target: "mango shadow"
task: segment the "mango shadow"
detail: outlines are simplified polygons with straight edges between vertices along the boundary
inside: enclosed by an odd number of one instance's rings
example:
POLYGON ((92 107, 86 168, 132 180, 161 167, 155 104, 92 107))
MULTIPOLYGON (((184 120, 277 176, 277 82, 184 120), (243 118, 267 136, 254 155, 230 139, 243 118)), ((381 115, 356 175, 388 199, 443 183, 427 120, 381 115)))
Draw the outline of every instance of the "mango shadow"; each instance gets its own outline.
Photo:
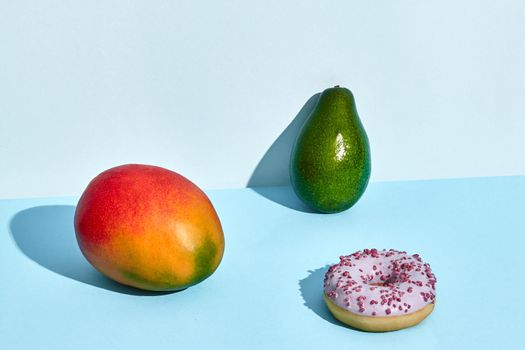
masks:
POLYGON ((68 205, 58 205, 54 206, 38 206, 18 212, 12 219, 10 223, 11 234, 20 251, 36 263, 53 272, 71 279, 100 288, 123 294, 142 296, 150 296, 166 294, 169 292, 151 292, 133 288, 118 283, 106 277, 93 268, 81 253, 76 240, 73 223, 75 207, 68 205))
POLYGON ((301 128, 316 105, 321 93, 317 93, 309 98, 292 121, 271 145, 257 165, 249 179, 247 186, 262 196, 266 198, 291 209, 306 212, 313 212, 296 197, 295 193, 291 192, 291 197, 287 192, 285 196, 281 190, 276 193, 268 188, 274 186, 290 186, 290 179, 289 170, 291 151, 301 128), (297 200, 293 199, 294 196, 297 200))

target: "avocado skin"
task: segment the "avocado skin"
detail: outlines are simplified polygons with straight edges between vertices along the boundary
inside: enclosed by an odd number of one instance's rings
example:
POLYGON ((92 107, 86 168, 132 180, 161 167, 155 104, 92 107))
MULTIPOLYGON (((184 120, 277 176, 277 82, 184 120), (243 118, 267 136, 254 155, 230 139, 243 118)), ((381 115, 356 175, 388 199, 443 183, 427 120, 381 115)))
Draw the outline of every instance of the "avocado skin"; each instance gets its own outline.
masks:
POLYGON ((291 153, 290 170, 291 183, 297 196, 306 204, 316 211, 324 213, 334 213, 343 211, 353 206, 363 194, 369 181, 371 170, 370 150, 368 138, 357 112, 353 95, 349 89, 337 87, 325 89, 319 98, 317 104, 301 129, 291 153))

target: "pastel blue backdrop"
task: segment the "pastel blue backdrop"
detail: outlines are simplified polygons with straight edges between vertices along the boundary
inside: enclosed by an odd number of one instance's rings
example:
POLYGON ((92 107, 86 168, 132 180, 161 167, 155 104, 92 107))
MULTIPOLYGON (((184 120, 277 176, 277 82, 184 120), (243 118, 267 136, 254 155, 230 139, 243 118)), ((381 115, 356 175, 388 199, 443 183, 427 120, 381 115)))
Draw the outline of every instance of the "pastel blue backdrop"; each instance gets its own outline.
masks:
POLYGON ((95 175, 108 167, 129 162, 153 163, 179 171, 204 188, 220 188, 286 184, 289 147, 311 105, 310 97, 326 88, 339 83, 352 89, 371 141, 374 180, 389 180, 525 174, 525 162, 520 160, 525 152, 523 98, 525 83, 525 2, 519 0, 465 1, 310 1, 29 1, 0 1, 0 198, 27 196, 78 195, 95 175))

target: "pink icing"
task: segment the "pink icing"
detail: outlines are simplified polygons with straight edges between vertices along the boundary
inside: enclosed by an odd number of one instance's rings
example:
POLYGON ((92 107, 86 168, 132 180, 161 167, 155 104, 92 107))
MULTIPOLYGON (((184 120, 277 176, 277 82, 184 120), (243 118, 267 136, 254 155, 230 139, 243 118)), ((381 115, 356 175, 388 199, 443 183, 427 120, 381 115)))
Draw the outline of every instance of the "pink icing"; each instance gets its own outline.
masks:
POLYGON ((423 262, 418 254, 409 255, 405 252, 393 250, 364 249, 347 256, 341 256, 339 263, 330 267, 325 276, 324 285, 324 290, 326 294, 336 305, 353 313, 370 316, 379 316, 383 317, 405 315, 417 311, 430 303, 434 303, 436 278, 432 272, 429 264, 423 262))

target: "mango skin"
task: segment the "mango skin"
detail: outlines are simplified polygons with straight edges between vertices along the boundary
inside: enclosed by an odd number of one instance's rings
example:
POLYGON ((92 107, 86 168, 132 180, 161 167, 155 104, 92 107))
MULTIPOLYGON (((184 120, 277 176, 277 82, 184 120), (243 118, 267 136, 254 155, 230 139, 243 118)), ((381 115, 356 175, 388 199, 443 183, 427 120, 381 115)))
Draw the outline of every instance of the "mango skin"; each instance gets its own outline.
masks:
POLYGON ((86 258, 99 272, 120 283, 145 290, 158 291, 172 291, 184 289, 200 282, 208 277, 217 269, 224 252, 224 235, 218 215, 206 194, 188 179, 170 170, 150 165, 130 164, 112 168, 103 172, 92 180, 80 198, 75 213, 74 223, 78 245, 86 258))
POLYGON ((290 170, 291 183, 297 196, 307 205, 318 212, 327 213, 336 213, 346 210, 351 207, 360 199, 368 184, 371 172, 371 158, 368 137, 358 115, 353 94, 350 90, 338 86, 324 90, 320 96, 316 105, 300 131, 291 153, 290 170))

